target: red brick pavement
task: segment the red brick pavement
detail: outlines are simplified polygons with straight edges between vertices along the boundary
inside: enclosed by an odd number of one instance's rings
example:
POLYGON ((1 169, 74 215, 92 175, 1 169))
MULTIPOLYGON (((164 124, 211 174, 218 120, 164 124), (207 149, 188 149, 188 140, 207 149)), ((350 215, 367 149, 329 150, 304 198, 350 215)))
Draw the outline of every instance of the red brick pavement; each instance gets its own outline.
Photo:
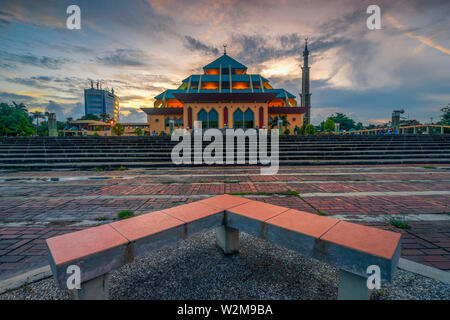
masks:
MULTIPOLYGON (((10 227, 6 228, 0 228, 0 281, 30 270, 41 267, 48 264, 46 253, 45 239, 58 235, 83 229, 83 227, 10 227)), ((363 224, 390 230, 402 233, 402 257, 417 262, 444 270, 450 270, 450 221, 439 221, 435 222, 410 222, 411 229, 405 230, 398 229, 386 224, 380 223, 363 223, 363 224)), ((278 197, 277 201, 270 201, 270 203, 278 204, 283 206, 287 203, 278 197)), ((304 206, 295 206, 303 210, 313 212, 305 203, 304 206)))
POLYGON ((45 239, 58 235, 83 229, 82 227, 4 227, 0 229, 0 280, 6 279, 30 270, 44 266, 48 264, 47 260, 45 239))
MULTIPOLYGON (((78 181, 76 186, 71 182, 57 182, 53 185, 47 184, 43 187, 11 181, 12 188, 3 188, 0 200, 0 222, 51 221, 69 221, 92 220, 103 215, 109 219, 116 217, 119 211, 127 209, 134 210, 137 214, 149 212, 197 200, 188 196, 195 195, 209 195, 227 193, 249 193, 250 198, 300 210, 316 213, 320 211, 326 214, 361 215, 386 214, 386 223, 372 223, 377 227, 391 229, 403 233, 402 257, 444 270, 450 270, 450 221, 410 222, 411 229, 405 230, 396 229, 388 224, 389 215, 403 213, 409 214, 450 213, 450 195, 413 196, 382 195, 372 196, 302 196, 307 193, 330 193, 408 191, 449 191, 450 172, 428 170, 422 173, 408 174, 401 172, 411 170, 400 166, 395 169, 396 174, 373 174, 366 172, 359 174, 326 175, 321 172, 352 172, 352 167, 320 167, 321 175, 309 175, 307 170, 318 172, 317 168, 302 168, 303 175, 280 174, 273 176, 261 176, 253 170, 242 168, 240 174, 250 173, 246 176, 225 175, 198 177, 187 177, 179 183, 175 183, 167 175, 164 179, 150 175, 129 179, 113 179, 105 181, 93 180, 78 181), (71 199, 70 196, 127 196, 126 199, 97 198, 71 199), (290 196, 274 195, 295 189, 301 196, 290 196), (37 195, 48 198, 38 200, 28 199, 27 195, 37 195), (273 196, 257 197, 257 193, 274 194, 273 196), (151 195, 166 195, 170 198, 151 197, 151 195), (402 182, 387 182, 382 180, 405 180, 402 182), (411 179, 432 181, 407 181, 411 179), (59 199, 56 197, 68 197, 69 199, 59 199)), ((53 225, 49 227, 0 227, 0 280, 47 264, 45 243, 45 239, 52 236, 82 229, 81 227, 68 227, 53 225)), ((22 172, 22 176, 74 176, 69 172, 22 172)), ((91 175, 127 175, 127 172, 77 172, 76 176, 91 175)), ((211 173, 211 168, 204 169, 196 168, 195 175, 211 173)), ((370 166, 371 172, 384 171, 383 167, 370 166)), ((193 170, 187 170, 184 174, 191 174, 193 170)))

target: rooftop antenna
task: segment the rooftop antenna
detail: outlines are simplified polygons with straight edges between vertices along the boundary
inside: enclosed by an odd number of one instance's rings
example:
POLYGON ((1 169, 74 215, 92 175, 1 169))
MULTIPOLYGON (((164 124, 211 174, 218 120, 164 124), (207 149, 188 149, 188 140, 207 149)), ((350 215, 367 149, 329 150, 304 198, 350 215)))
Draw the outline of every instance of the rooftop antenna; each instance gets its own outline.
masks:
POLYGON ((94 87, 93 80, 90 80, 91 89, 95 88, 94 87))
POLYGON ((224 55, 226 55, 226 50, 227 44, 223 44, 224 50, 224 55))

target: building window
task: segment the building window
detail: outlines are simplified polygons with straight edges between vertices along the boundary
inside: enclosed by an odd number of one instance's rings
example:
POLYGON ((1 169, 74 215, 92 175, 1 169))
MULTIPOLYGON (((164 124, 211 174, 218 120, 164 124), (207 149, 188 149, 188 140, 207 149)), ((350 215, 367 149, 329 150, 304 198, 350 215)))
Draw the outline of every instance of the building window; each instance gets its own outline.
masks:
POLYGON ((241 109, 237 108, 233 114, 233 128, 243 128, 244 122, 244 115, 241 109))
POLYGON ((224 115, 224 126, 227 125, 228 127, 228 108, 226 107, 225 106, 223 111, 224 115))
POLYGON ((264 124, 264 111, 263 107, 260 107, 259 110, 259 127, 262 128, 263 128, 264 124))
POLYGON ((155 122, 158 123, 159 121, 158 117, 157 119, 156 117, 155 122))
POLYGON ((190 106, 188 109, 188 125, 189 129, 192 129, 192 109, 190 106))
POLYGON ((203 128, 207 128, 208 124, 208 116, 207 112, 203 109, 201 109, 197 114, 197 121, 201 121, 202 127, 203 128))
POLYGON ((208 114, 208 128, 218 128, 219 122, 219 116, 217 111, 213 108, 213 110, 212 108, 208 114))
POLYGON ((198 112, 197 116, 197 120, 202 122, 202 128, 218 128, 218 113, 214 108, 207 112, 203 109, 198 112))
POLYGON ((241 109, 237 109, 233 114, 233 127, 236 128, 245 128, 245 129, 254 127, 254 115, 253 111, 249 108, 244 112, 243 113, 241 109))
POLYGON ((249 108, 245 111, 244 116, 244 128, 253 128, 254 126, 254 112, 249 108))

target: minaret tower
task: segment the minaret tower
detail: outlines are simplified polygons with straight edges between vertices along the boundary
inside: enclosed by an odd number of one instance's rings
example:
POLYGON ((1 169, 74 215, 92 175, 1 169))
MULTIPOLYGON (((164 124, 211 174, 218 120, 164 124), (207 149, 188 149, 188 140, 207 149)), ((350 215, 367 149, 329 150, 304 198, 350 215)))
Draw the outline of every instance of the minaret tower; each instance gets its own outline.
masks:
POLYGON ((308 40, 306 37, 305 42, 305 48, 303 52, 304 62, 302 69, 302 84, 301 103, 301 107, 307 108, 304 119, 304 124, 310 124, 310 114, 311 104, 310 81, 310 73, 309 75, 310 68, 308 62, 309 53, 307 45, 308 45, 308 40))

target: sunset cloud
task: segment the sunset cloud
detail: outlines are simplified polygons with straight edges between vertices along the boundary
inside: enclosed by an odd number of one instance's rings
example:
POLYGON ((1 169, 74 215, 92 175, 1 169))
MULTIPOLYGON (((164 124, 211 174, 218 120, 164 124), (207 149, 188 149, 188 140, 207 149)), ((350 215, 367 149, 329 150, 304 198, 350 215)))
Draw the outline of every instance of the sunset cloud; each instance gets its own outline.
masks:
POLYGON ((121 99, 122 120, 145 121, 145 116, 138 108, 153 106, 154 96, 169 88, 177 88, 183 79, 194 73, 202 73, 202 67, 222 54, 222 45, 227 43, 227 54, 247 65, 249 73, 259 73, 268 78, 273 86, 282 87, 296 95, 301 91, 301 67, 303 60, 304 38, 309 37, 313 124, 335 112, 344 112, 365 123, 389 120, 392 110, 402 106, 412 117, 421 121, 439 117, 439 109, 448 104, 450 76, 450 18, 450 2, 437 0, 419 1, 400 0, 396 1, 378 0, 382 15, 382 30, 368 30, 366 26, 368 0, 279 1, 267 0, 167 0, 93 1, 81 0, 76 2, 81 8, 82 30, 67 30, 65 26, 67 2, 55 0, 4 0, 0 9, 0 29, 2 45, 0 49, 0 100, 6 102, 25 102, 30 108, 53 109, 61 118, 84 113, 83 89, 89 85, 89 80, 100 80, 104 87, 113 88, 121 99))

